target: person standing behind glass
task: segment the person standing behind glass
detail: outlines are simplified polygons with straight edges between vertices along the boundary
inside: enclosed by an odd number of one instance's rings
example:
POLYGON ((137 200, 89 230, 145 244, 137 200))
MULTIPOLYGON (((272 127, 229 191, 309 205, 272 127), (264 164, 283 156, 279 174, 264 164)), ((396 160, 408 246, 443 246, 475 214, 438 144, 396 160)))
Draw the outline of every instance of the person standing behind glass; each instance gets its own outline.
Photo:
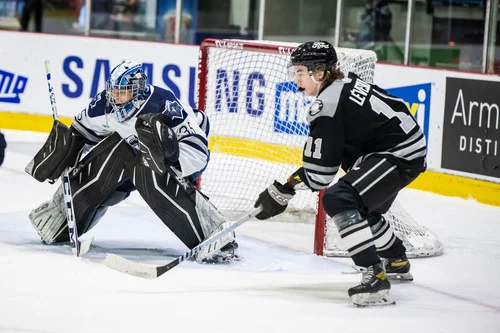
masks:
POLYGON ((390 33, 392 26, 392 14, 387 0, 367 0, 365 10, 361 16, 361 22, 359 32, 356 41, 358 48, 373 48, 377 42, 387 43, 390 39, 390 33))
POLYGON ((140 30, 137 23, 137 16, 139 12, 139 3, 135 0, 115 0, 113 4, 113 17, 115 24, 115 30, 120 31, 136 31, 140 30))
POLYGON ((20 22, 22 31, 28 31, 29 22, 30 22, 31 13, 34 11, 35 15, 35 32, 42 32, 42 27, 43 7, 42 0, 25 0, 25 4, 22 11, 20 22))

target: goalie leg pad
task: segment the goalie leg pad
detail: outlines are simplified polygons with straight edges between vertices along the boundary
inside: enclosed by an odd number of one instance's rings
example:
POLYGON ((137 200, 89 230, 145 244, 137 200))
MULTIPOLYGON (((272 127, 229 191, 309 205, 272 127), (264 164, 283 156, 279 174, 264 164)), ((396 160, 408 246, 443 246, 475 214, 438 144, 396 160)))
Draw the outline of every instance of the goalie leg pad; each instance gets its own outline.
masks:
POLYGON ((65 241, 68 236, 67 223, 65 212, 65 206, 62 185, 60 185, 54 194, 53 198, 43 203, 31 211, 29 218, 33 226, 39 235, 46 244, 51 244, 56 243, 62 240, 65 241))
MULTIPOLYGON (((184 179, 178 178, 172 170, 168 169, 166 175, 160 175, 143 165, 136 158, 136 163, 127 170, 137 189, 146 202, 167 227, 190 249, 194 248, 204 240, 220 230, 224 229, 230 224, 227 220, 191 183, 184 179)), ((224 246, 234 241, 234 233, 230 233, 227 237, 218 241, 213 245, 198 253, 196 261, 201 261, 219 253, 224 246)), ((234 253, 235 246, 226 248, 234 253)))
MULTIPOLYGON (((230 222, 222 215, 209 200, 198 192, 196 192, 196 211, 206 238, 227 228, 230 226, 230 222)), ((235 233, 231 232, 209 246, 201 250, 196 256, 196 260, 199 264, 204 261, 210 262, 215 261, 224 261, 231 260, 235 255, 235 251, 237 247, 235 240, 235 233)))
POLYGON ((65 125, 59 121, 55 120, 51 131, 46 141, 42 147, 37 153, 26 167, 25 171, 37 180, 43 182, 48 179, 53 180, 59 178, 66 167, 75 165, 79 158, 81 151, 85 144, 83 137, 77 135, 73 135, 70 129, 65 125))
POLYGON ((129 180, 125 170, 128 164, 137 157, 131 147, 116 132, 94 147, 79 163, 75 169, 70 173, 70 178, 75 214, 75 218, 79 234, 83 234, 90 230, 104 214, 108 206, 110 206, 122 200, 129 194, 127 192, 119 194, 114 192, 125 192, 118 189, 129 180))
MULTIPOLYGON (((42 239, 45 244, 51 244, 65 242, 69 242, 69 236, 67 226, 67 219, 65 213, 65 206, 62 185, 58 188, 53 198, 43 203, 31 211, 29 218, 33 226, 42 239)), ((125 199, 130 193, 117 190, 109 196, 106 200, 90 213, 88 214, 86 220, 77 222, 77 229, 88 231, 95 226, 104 215, 109 207, 117 204, 125 199)))
POLYGON ((87 214, 86 220, 80 222, 81 229, 85 228, 85 232, 87 232, 95 226, 101 219, 105 214, 107 212, 108 208, 117 204, 127 198, 130 192, 122 191, 119 189, 114 192, 107 197, 95 210, 93 214, 91 213, 87 214))
MULTIPOLYGON (((117 134, 113 134, 90 151, 70 174, 70 182, 72 190, 76 225, 78 232, 82 235, 95 226, 105 213, 108 207, 116 204, 126 198, 130 191, 134 190, 132 185, 126 186, 129 182, 125 172, 127 161, 132 160, 135 156, 129 145, 117 134)), ((63 192, 61 185, 56 192, 53 199, 45 202, 33 210, 29 217, 33 225, 45 243, 50 244, 69 241, 63 192)))
POLYGON ((196 189, 189 183, 181 179, 178 179, 174 172, 168 169, 166 174, 160 175, 142 164, 138 155, 133 165, 129 164, 126 172, 128 177, 130 178, 140 194, 149 206, 162 221, 188 248, 192 248, 199 244, 205 237, 196 211, 195 202, 196 189))

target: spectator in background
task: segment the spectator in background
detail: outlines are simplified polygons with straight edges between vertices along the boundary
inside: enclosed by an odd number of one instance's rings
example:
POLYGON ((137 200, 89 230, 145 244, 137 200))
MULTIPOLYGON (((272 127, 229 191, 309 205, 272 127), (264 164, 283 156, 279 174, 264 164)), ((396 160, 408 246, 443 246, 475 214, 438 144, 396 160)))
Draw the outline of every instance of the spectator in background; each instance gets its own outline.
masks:
POLYGON ((28 31, 31 14, 34 10, 35 18, 35 32, 42 32, 42 25, 43 7, 42 0, 25 0, 25 5, 24 5, 20 20, 21 28, 22 31, 28 31))
POLYGON ((95 29, 100 30, 102 29, 107 30, 113 30, 112 24, 112 20, 110 18, 113 13, 113 9, 114 1, 112 0, 91 0, 91 9, 92 13, 90 18, 91 22, 90 21, 91 29, 95 29))
POLYGON ((138 12, 138 4, 136 0, 115 0, 114 3, 114 8, 115 14, 121 14, 127 18, 125 19, 131 20, 138 12))
POLYGON ((136 0, 115 0, 113 4, 113 13, 112 17, 115 22, 115 30, 120 31, 134 31, 141 30, 138 27, 137 16, 139 12, 139 5, 136 0))
POLYGON ((2 165, 4 158, 5 153, 5 149, 7 146, 4 136, 0 131, 0 165, 2 165))
POLYGON ((390 33, 392 26, 392 14, 387 0, 367 0, 365 10, 361 16, 361 22, 359 32, 357 36, 356 43, 358 48, 371 49, 375 47, 377 43, 381 43, 386 44, 391 40, 390 33))
MULTIPOLYGON (((193 44, 193 32, 192 23, 193 19, 191 14, 186 12, 182 12, 181 19, 179 42, 187 44, 193 44)), ((164 39, 166 42, 173 43, 175 40, 175 23, 176 10, 170 10, 163 15, 163 21, 164 39)))

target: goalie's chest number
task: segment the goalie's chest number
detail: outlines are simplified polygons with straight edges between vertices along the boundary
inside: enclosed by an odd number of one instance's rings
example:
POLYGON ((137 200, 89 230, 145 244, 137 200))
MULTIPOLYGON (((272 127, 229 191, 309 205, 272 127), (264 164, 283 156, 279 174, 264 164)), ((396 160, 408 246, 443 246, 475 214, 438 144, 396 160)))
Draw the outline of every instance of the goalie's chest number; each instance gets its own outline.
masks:
POLYGON ((309 157, 311 157, 315 159, 321 159, 322 155, 321 154, 322 142, 322 138, 317 138, 313 141, 313 137, 308 137, 306 143, 304 150, 304 156, 309 157))

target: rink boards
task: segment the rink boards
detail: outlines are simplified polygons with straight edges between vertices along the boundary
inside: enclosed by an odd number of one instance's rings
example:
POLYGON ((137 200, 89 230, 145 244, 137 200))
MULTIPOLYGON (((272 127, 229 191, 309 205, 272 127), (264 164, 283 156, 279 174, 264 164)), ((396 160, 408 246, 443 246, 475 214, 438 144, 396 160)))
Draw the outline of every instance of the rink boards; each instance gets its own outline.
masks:
MULTIPOLYGON (((0 128, 48 132, 51 127, 51 108, 47 94, 43 61, 47 59, 51 60, 55 90, 60 113, 66 123, 70 124, 72 115, 82 110, 93 96, 104 87, 105 79, 111 68, 126 58, 143 63, 151 83, 171 89, 178 97, 192 106, 196 106, 196 89, 198 56, 199 50, 197 46, 117 40, 71 36, 27 34, 1 31, 0 42, 3 47, 0 51, 0 128)), ((428 171, 413 183, 412 187, 442 194, 474 199, 489 204, 500 205, 500 151, 500 113, 499 76, 383 64, 377 64, 374 82, 391 93, 404 99, 425 133, 428 141, 428 171)), ((268 137, 303 136, 305 132, 277 133, 276 117, 264 122, 259 117, 269 112, 276 113, 277 107, 266 107, 263 113, 244 110, 230 110, 231 99, 221 94, 216 101, 221 105, 219 112, 225 112, 236 121, 257 122, 266 126, 253 136, 241 138, 236 135, 228 135, 227 127, 222 133, 212 132, 211 151, 231 154, 231 151, 218 151, 220 140, 231 140, 233 147, 250 144, 258 146, 271 145, 277 154, 300 154, 300 150, 281 144, 287 140, 273 140, 279 144, 275 145, 271 142, 260 142, 263 133, 269 133, 268 137)), ((241 85, 240 96, 229 96, 241 99, 250 98, 250 102, 258 105, 260 93, 270 93, 269 101, 278 95, 279 83, 275 82, 264 90, 259 90, 259 85, 265 84, 268 73, 264 71, 253 72, 254 82, 250 85, 250 74, 236 80, 234 68, 220 68, 227 73, 227 88, 241 85)), ((279 119, 284 126, 291 122, 304 122, 304 115, 282 110, 279 119)), ((256 149, 248 157, 267 159, 267 155, 256 149)))

